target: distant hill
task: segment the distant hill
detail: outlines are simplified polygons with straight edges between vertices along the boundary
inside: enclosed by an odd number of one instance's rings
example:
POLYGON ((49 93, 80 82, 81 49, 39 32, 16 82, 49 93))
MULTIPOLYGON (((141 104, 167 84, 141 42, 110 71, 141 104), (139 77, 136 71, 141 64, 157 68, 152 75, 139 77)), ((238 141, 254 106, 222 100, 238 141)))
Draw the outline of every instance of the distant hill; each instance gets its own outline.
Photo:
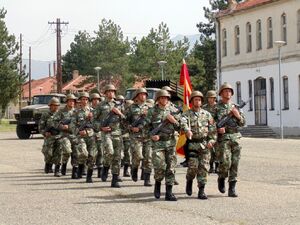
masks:
POLYGON ((192 35, 178 35, 170 39, 174 42, 176 42, 184 39, 184 37, 187 37, 189 41, 190 45, 189 51, 193 48, 197 40, 198 42, 200 38, 200 34, 196 34, 192 35))
MULTIPOLYGON (((50 69, 51 73, 52 76, 53 74, 53 62, 37 60, 32 60, 31 65, 31 69, 32 79, 37 79, 41 78, 46 77, 49 75, 49 63, 51 63, 50 69)), ((29 60, 27 59, 23 59, 23 64, 27 65, 26 66, 26 73, 28 73, 29 65, 29 60)))

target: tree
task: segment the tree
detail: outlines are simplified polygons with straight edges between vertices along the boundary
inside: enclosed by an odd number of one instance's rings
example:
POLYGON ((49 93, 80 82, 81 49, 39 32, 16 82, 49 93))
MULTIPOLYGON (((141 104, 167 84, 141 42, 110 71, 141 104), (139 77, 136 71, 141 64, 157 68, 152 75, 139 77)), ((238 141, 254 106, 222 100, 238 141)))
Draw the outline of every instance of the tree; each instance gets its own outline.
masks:
POLYGON ((24 73, 20 76, 18 73, 18 69, 17 66, 20 61, 20 58, 17 52, 19 48, 14 35, 10 35, 7 28, 4 20, 7 11, 3 7, 0 11, 0 106, 1 110, 0 115, 0 119, 3 118, 6 109, 10 101, 16 100, 20 93, 20 88, 23 82, 25 81, 26 77, 24 73))

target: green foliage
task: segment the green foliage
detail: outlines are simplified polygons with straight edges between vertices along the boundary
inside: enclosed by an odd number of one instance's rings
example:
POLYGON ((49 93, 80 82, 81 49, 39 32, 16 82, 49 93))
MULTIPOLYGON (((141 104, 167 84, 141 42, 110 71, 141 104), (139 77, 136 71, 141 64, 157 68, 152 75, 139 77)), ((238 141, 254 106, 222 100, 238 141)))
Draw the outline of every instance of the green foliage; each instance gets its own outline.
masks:
POLYGON ((4 115, 4 113, 10 101, 16 100, 20 92, 20 88, 21 84, 25 81, 26 77, 24 73, 21 76, 19 75, 17 66, 20 61, 20 56, 16 53, 19 48, 14 35, 10 35, 6 26, 4 19, 5 19, 6 11, 3 7, 0 11, 0 106, 1 110, 0 115, 0 120, 4 115))

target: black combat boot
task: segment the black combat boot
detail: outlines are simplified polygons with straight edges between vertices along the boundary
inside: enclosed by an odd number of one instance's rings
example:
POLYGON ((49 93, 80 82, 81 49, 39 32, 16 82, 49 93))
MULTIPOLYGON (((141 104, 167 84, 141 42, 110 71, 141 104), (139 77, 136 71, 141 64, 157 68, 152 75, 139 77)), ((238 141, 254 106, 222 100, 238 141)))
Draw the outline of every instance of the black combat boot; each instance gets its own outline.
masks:
POLYGON ((54 174, 55 177, 60 177, 61 176, 60 172, 59 168, 60 170, 60 165, 58 164, 59 165, 55 165, 55 169, 54 174))
POLYGON ((84 165, 83 164, 79 164, 78 170, 78 174, 76 175, 78 175, 78 179, 82 178, 83 168, 84 170, 84 165))
POLYGON ((62 175, 66 175, 66 173, 67 163, 63 163, 61 169, 61 173, 62 175))
POLYGON ((204 191, 205 187, 205 185, 201 184, 200 186, 199 184, 198 198, 199 199, 205 200, 208 199, 207 196, 204 191))
POLYGON ((111 187, 118 188, 120 188, 120 185, 118 181, 118 174, 113 174, 112 180, 111 183, 111 187))
POLYGON ((129 165, 125 164, 124 166, 123 177, 130 177, 130 175, 128 171, 129 165))
POLYGON ((144 169, 142 167, 141 172, 140 180, 144 180, 145 179, 144 176, 145 176, 144 169))
POLYGON ((103 167, 98 167, 97 170, 97 178, 101 178, 101 175, 103 167))
POLYGON ((105 167, 104 165, 103 170, 101 176, 101 180, 104 182, 107 180, 108 176, 109 167, 105 167))
POLYGON ((228 196, 231 197, 238 197, 238 196, 235 190, 236 182, 237 181, 232 181, 230 182, 229 183, 228 196))
POLYGON ((208 173, 214 173, 215 171, 214 167, 214 163, 212 162, 211 161, 210 166, 208 173))
POLYGON ((177 201, 177 199, 173 193, 172 192, 172 187, 174 186, 170 185, 166 185, 166 189, 165 200, 168 201, 177 201))
POLYGON ((53 164, 51 162, 49 165, 48 163, 49 167, 48 171, 49 169, 49 173, 53 173, 54 172, 53 169, 53 164))
POLYGON ((225 178, 218 177, 218 189, 221 193, 225 193, 225 178))
POLYGON ((93 183, 92 177, 93 173, 93 169, 88 168, 90 169, 87 170, 86 183, 93 183))
POLYGON ((132 168, 131 171, 131 176, 133 181, 136 182, 137 182, 138 178, 138 168, 132 168))
POLYGON ((156 199, 159 199, 161 194, 161 182, 157 181, 155 181, 154 195, 156 199))
POLYGON ((77 166, 73 166, 72 170, 72 174, 71 178, 74 179, 78 179, 78 167, 77 166))
POLYGON ((219 163, 217 162, 215 162, 215 173, 218 173, 219 171, 218 166, 219 168, 219 163))
POLYGON ((150 183, 150 173, 144 173, 144 186, 150 187, 151 186, 153 185, 150 183))
POLYGON ((44 171, 47 175, 49 172, 49 168, 50 168, 48 163, 45 163, 45 166, 44 171))
POLYGON ((193 180, 187 180, 186 183, 186 194, 189 196, 193 195, 192 194, 192 188, 193 180))

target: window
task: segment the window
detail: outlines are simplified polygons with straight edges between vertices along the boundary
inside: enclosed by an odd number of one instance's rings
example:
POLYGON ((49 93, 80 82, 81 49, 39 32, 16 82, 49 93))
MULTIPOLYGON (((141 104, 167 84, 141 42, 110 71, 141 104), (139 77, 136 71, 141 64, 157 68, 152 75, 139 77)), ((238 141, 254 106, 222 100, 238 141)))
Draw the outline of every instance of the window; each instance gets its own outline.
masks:
POLYGON ((249 100, 250 98, 249 105, 249 111, 253 111, 253 103, 252 98, 253 100, 252 95, 252 80, 248 80, 249 95, 249 100))
POLYGON ((238 54, 240 54, 240 31, 239 26, 236 26, 235 29, 235 52, 236 56, 238 54))
POLYGON ((257 50, 261 50, 262 48, 262 31, 261 20, 258 20, 256 24, 256 48, 257 50))
POLYGON ((272 48, 273 46, 273 31, 272 22, 272 18, 270 18, 272 17, 268 18, 267 23, 267 48, 272 48))
POLYGON ((297 42, 300 43, 300 10, 298 10, 297 13, 297 42))
POLYGON ((286 13, 282 14, 281 19, 281 40, 286 42, 287 44, 287 27, 286 14, 284 14, 286 13))
POLYGON ((246 42, 247 46, 246 44, 247 48, 247 52, 251 52, 252 50, 252 39, 251 28, 251 24, 248 22, 246 25, 246 38, 247 44, 246 42))
POLYGON ((274 110, 274 79, 272 78, 270 78, 270 110, 274 110))
POLYGON ((226 29, 223 29, 222 34, 223 44, 222 48, 223 46, 223 57, 227 56, 227 34, 226 29))
POLYGON ((289 100, 288 85, 288 78, 289 77, 285 76, 283 78, 283 98, 284 108, 282 109, 289 109, 289 100))
POLYGON ((237 92, 236 90, 237 94, 237 104, 241 104, 242 103, 241 92, 241 84, 238 80, 238 82, 236 82, 236 88, 237 92))

